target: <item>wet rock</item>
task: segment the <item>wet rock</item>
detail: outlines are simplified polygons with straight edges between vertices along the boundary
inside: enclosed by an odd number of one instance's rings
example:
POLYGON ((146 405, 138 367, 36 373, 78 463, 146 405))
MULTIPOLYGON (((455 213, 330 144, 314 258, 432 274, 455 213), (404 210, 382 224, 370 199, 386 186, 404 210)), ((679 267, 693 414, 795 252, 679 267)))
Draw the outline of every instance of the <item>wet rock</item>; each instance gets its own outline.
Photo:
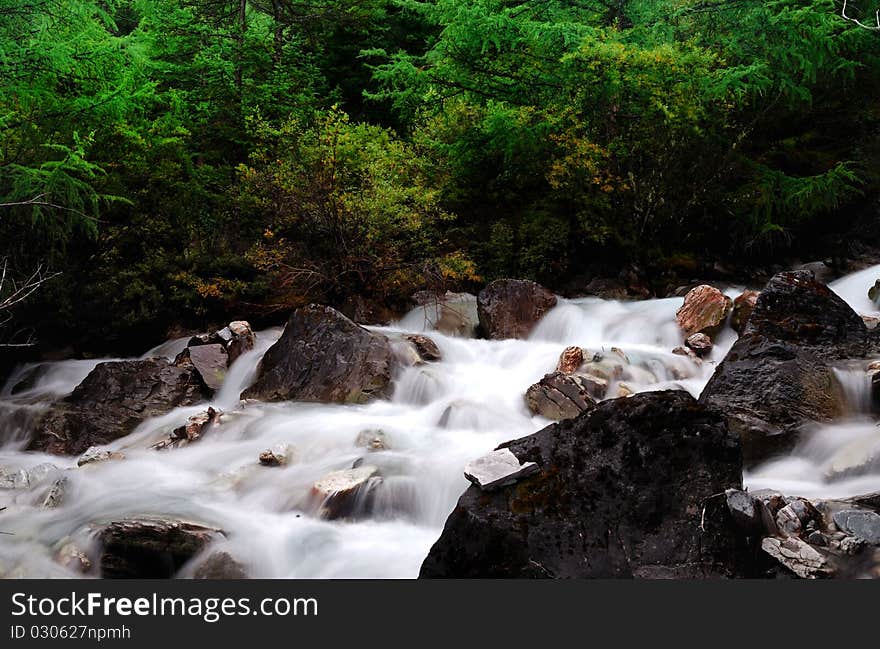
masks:
POLYGON ((838 528, 847 532, 853 536, 866 542, 873 545, 880 545, 880 515, 873 511, 849 509, 836 512, 833 516, 833 521, 838 528))
POLYGON ((126 458, 122 452, 112 451, 92 446, 87 449, 77 460, 77 466, 82 467, 91 464, 114 460, 120 460, 126 458))
POLYGON ((685 342, 685 345, 695 353, 699 357, 706 357, 711 351, 714 346, 710 337, 702 333, 697 333, 688 337, 685 342))
POLYGON ((194 579, 220 580, 237 579, 247 579, 248 576, 242 564, 235 560, 229 553, 220 551, 210 554, 196 569, 193 574, 194 579))
POLYGON ((175 365, 185 365, 190 362, 207 388, 214 392, 220 389, 225 378, 228 364, 228 356, 225 348, 220 344, 207 344, 184 349, 175 359, 175 365))
POLYGON ((553 420, 560 420, 572 418, 595 406, 596 401, 590 394, 589 385, 581 377, 555 372, 547 375, 538 382, 529 387, 525 396, 526 405, 531 412, 553 420))
POLYGON ((582 348, 575 346, 570 346, 563 351, 557 365, 556 371, 565 374, 570 374, 576 372, 580 366, 584 363, 584 354, 582 348))
POLYGON ((530 280, 501 279, 492 282, 479 293, 477 300, 479 324, 484 336, 491 339, 509 339, 514 338, 525 339, 540 319, 557 304, 557 298, 551 291, 530 280))
POLYGON ((477 297, 468 293, 455 293, 448 291, 444 294, 440 294, 428 291, 422 291, 413 295, 413 301, 424 310, 424 321, 438 331, 448 335, 471 338, 475 336, 478 325, 477 297))
POLYGON ((464 474, 467 479, 484 491, 490 491, 514 484, 522 479, 539 472, 539 466, 533 462, 520 463, 516 456, 507 448, 502 448, 480 457, 466 464, 464 474))
POLYGON ((845 413, 847 405, 842 388, 832 369, 834 361, 841 358, 863 356, 867 348, 867 331, 857 314, 835 294, 804 271, 782 273, 773 277, 760 295, 743 334, 733 346, 708 383, 700 398, 701 402, 725 414, 731 427, 742 436, 744 456, 750 464, 788 449, 795 443, 802 427, 817 421, 828 421, 845 413))
POLYGON ((231 334, 231 339, 229 339, 226 345, 226 349, 228 356, 228 362, 230 365, 243 354, 253 349, 256 341, 256 337, 250 325, 247 321, 233 321, 227 327, 231 334))
POLYGON ((682 390, 638 394, 631 398, 605 401, 580 417, 551 425, 533 435, 504 444, 521 463, 536 462, 541 472, 489 493, 473 485, 463 494, 421 568, 421 577, 492 578, 537 577, 577 578, 598 577, 699 577, 752 574, 752 553, 737 532, 724 499, 716 497, 730 488, 741 489, 741 460, 738 442, 719 415, 702 407, 682 390))
POLYGON ((163 359, 152 359, 100 363, 68 397, 54 406, 40 422, 28 448, 60 455, 79 455, 90 447, 103 445, 127 435, 139 424, 146 419, 164 414, 177 407, 192 405, 204 399, 207 393, 193 365, 177 366, 163 359))
POLYGON ((724 326, 726 319, 732 308, 732 301, 719 290, 711 286, 704 284, 691 289, 685 297, 683 306, 676 312, 676 319, 686 338, 696 333, 703 333, 710 337, 716 336, 724 326))
POLYGON ((866 326, 867 329, 871 331, 877 329, 878 324, 880 324, 880 318, 874 316, 870 316, 862 314, 861 313, 861 317, 866 326))
POLYGON ((365 448, 371 451, 378 451, 389 450, 391 447, 388 435, 383 430, 364 430, 359 433, 355 441, 356 446, 365 448))
POLYGON ((100 562, 101 576, 105 578, 117 578, 161 579, 173 577, 185 563, 197 555, 211 542, 222 537, 222 530, 182 521, 136 519, 111 523, 100 532, 101 549, 100 562))
POLYGON ((870 287, 867 294, 869 299, 876 304, 876 303, 880 302, 880 279, 875 281, 874 285, 870 287))
POLYGON ((72 543, 65 543, 55 555, 55 561, 59 564, 70 570, 83 574, 87 573, 91 570, 92 564, 91 558, 83 551, 79 547, 72 543))
POLYGON ((754 310, 759 295, 759 291, 747 290, 733 300, 732 310, 730 320, 731 327, 739 334, 742 334, 744 330, 749 318, 754 310))
POLYGON ((198 441, 204 435, 220 425, 223 412, 210 407, 205 412, 189 417, 186 424, 174 429, 167 437, 154 444, 151 448, 155 450, 162 450, 170 448, 179 448, 198 441))
POLYGON ((875 493, 864 494, 847 499, 847 502, 851 503, 860 507, 867 508, 875 511, 880 510, 880 492, 873 492, 875 493))
POLYGON ((254 398, 268 401, 291 400, 320 402, 361 403, 390 394, 394 355, 387 337, 369 331, 357 325, 334 309, 324 306, 310 305, 293 312, 281 337, 266 353, 262 360, 256 382, 241 395, 242 399, 254 398))
POLYGON ((764 530, 764 524, 762 516, 760 501, 747 492, 737 489, 727 489, 725 492, 726 503, 734 521, 745 533, 750 534, 758 533, 764 530))
POLYGON ((54 481, 52 485, 44 497, 41 504, 41 509, 53 509, 59 507, 63 502, 68 484, 69 484, 69 478, 63 477, 54 481))
POLYGON ((238 357, 254 348, 256 337, 248 321, 234 321, 225 327, 210 334, 200 334, 190 339, 187 345, 188 349, 201 346, 220 345, 226 353, 225 361, 230 366, 238 357))
POLYGON ((261 452, 258 459, 261 465, 271 467, 284 466, 290 463, 293 456, 293 449, 287 444, 278 444, 271 449, 267 449, 261 452))
POLYGON ((702 361, 693 350, 687 347, 680 346, 673 349, 672 352, 673 354, 683 356, 688 358, 692 361, 698 364, 702 362, 702 361))
POLYGON ((812 579, 830 576, 830 571, 825 557, 813 547, 796 537, 791 537, 783 539, 767 537, 762 540, 761 549, 799 577, 812 579))
POLYGON ((616 392, 616 398, 624 398, 632 396, 636 393, 635 392, 632 387, 624 383, 619 383, 616 392))
POLYGON ((328 474, 313 484, 311 492, 313 500, 317 502, 322 517, 331 520, 343 518, 354 518, 368 514, 372 506, 371 492, 383 481, 378 468, 374 466, 362 464, 354 468, 341 470, 328 474))
POLYGON ((776 524, 779 531, 785 536, 804 536, 810 522, 821 522, 822 517, 813 505, 805 499, 794 498, 788 500, 787 504, 779 509, 776 515, 776 524))
POLYGON ((418 355, 419 359, 423 362, 433 362, 440 361, 442 357, 439 349, 435 342, 428 337, 423 335, 409 334, 404 337, 414 348, 418 355))
POLYGON ((60 469, 56 466, 50 463, 41 463, 27 469, 19 467, 9 466, 0 467, 0 489, 28 489, 37 486, 51 478, 56 478, 60 473, 60 469))

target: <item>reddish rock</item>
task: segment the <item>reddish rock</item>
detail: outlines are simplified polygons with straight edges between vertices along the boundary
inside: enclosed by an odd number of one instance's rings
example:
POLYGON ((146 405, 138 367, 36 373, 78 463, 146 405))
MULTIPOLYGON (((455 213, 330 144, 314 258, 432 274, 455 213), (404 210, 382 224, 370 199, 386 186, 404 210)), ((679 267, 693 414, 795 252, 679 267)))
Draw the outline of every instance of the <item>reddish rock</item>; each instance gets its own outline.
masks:
POLYGON ((686 347, 693 351, 698 357, 703 357, 707 355, 711 352, 713 345, 711 338, 703 333, 697 333, 688 337, 685 342, 686 347))
POLYGON ((565 348, 561 355, 556 370, 564 374, 570 374, 576 371, 584 362, 584 356, 582 348, 575 346, 565 348))
POLYGON ((754 310, 760 291, 746 290, 734 300, 731 315, 731 326, 738 334, 742 334, 749 317, 754 310))
POLYGON ((685 297, 683 306, 676 313, 677 322, 687 337, 697 333, 703 333, 711 337, 717 335, 723 327, 726 319, 732 308, 732 301, 719 290, 709 285, 700 285, 689 291, 685 297))
POLYGON ((528 389, 525 396, 526 404, 531 411, 552 420, 562 420, 576 417, 582 412, 593 408, 597 401, 590 395, 590 385, 576 375, 567 375, 556 371, 546 376, 528 389))

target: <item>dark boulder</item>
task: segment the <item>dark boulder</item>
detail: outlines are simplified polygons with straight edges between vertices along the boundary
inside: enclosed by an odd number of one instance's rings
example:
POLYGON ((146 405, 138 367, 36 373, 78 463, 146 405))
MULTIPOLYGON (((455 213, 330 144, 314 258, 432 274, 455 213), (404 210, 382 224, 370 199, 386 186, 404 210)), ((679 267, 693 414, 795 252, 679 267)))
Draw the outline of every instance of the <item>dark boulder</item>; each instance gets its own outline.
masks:
POLYGON ((318 402, 363 403, 375 398, 387 396, 391 390, 391 376, 394 364, 394 354, 387 338, 359 326, 331 307, 316 305, 310 305, 299 309, 292 314, 281 337, 266 353, 262 360, 256 382, 241 394, 243 399, 252 398, 270 401, 293 400, 318 402))
POLYGON ((579 417, 550 426, 528 437, 503 444, 522 462, 536 462, 541 472, 490 494, 473 485, 463 494, 421 568, 421 577, 490 577, 499 578, 530 577, 581 578, 594 577, 689 578, 751 575, 751 553, 729 512, 724 496, 726 489, 741 489, 742 467, 738 438, 730 433, 722 418, 680 390, 638 394, 628 399, 606 401, 579 417))
POLYGON ((754 310, 760 292, 752 290, 747 290, 734 299, 730 319, 731 326, 738 334, 742 334, 744 330, 749 318, 754 310))
POLYGON ((175 364, 184 365, 191 363, 207 388, 212 391, 219 390, 225 378, 228 365, 228 353, 222 344, 207 344, 206 345, 192 346, 186 348, 175 358, 175 364))
POLYGON ((201 334, 192 337, 187 344, 187 348, 215 345, 220 345, 225 351, 224 359, 229 366, 240 356, 254 348, 256 337, 248 321, 232 321, 229 325, 211 333, 201 334))
POLYGON ((183 521, 145 520, 124 520, 111 523, 100 533, 101 549, 100 563, 101 577, 108 578, 164 579, 173 577, 185 563, 197 555, 211 542, 222 537, 221 530, 183 521))
POLYGON ((193 405, 206 397, 202 381, 191 363, 176 365, 162 359, 152 359, 100 363, 66 399, 53 406, 39 423, 28 449, 63 455, 74 455, 82 453, 92 446, 103 445, 129 434, 140 423, 148 418, 164 414, 177 407, 193 405))
POLYGON ((557 298, 551 291, 530 280, 501 279, 492 282, 479 293, 477 300, 479 324, 484 336, 491 339, 526 338, 540 319, 557 304, 557 298))
POLYGON ((858 315, 826 286, 815 281, 808 271, 793 271, 775 275, 760 294, 743 333, 718 367, 700 397, 701 402, 723 413, 732 429, 741 436, 744 456, 750 464, 789 448, 795 443, 802 428, 816 421, 828 421, 845 413, 846 405, 843 390, 830 365, 838 359, 863 356, 867 349, 867 330, 858 315))
POLYGON ((239 579, 246 579, 248 575, 243 565, 226 552, 220 551, 211 554, 196 568, 193 574, 194 579, 216 580, 239 579))

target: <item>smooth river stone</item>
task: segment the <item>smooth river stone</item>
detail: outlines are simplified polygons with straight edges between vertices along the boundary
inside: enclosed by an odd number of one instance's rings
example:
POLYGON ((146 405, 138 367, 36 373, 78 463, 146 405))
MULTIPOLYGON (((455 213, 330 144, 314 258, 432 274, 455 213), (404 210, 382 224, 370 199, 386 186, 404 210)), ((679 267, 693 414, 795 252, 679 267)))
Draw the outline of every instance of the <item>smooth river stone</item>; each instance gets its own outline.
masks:
POLYGON ((841 529, 864 541, 876 545, 880 544, 880 515, 872 511, 860 510, 845 510, 834 513, 833 517, 834 523, 841 529))
POLYGON ((490 453, 468 463, 465 467, 465 477, 485 491, 496 489, 512 484, 523 478, 538 472, 540 467, 532 461, 521 465, 518 459, 510 450, 505 448, 490 453))

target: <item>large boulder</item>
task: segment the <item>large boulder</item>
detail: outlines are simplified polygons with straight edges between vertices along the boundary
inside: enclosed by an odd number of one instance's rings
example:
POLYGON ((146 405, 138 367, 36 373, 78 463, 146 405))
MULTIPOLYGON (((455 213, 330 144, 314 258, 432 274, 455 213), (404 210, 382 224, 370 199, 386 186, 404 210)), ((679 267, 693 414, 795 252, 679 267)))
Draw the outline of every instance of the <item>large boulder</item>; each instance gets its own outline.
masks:
POLYGON ((493 339, 526 338, 540 319, 557 304, 557 298, 552 292, 536 283, 528 280, 501 279, 492 282, 479 293, 477 300, 479 323, 484 336, 493 339))
POLYGON ((252 398, 269 401, 292 400, 319 402, 363 403, 377 397, 387 396, 390 392, 394 355, 387 337, 369 331, 353 322, 331 307, 313 304, 299 309, 292 314, 281 337, 266 353, 262 360, 256 382, 241 394, 243 399, 252 398))
POLYGON ((151 359, 100 363, 66 399, 53 406, 39 423, 28 448, 60 455, 79 455, 92 446, 107 444, 132 432, 137 425, 148 418, 164 414, 177 407, 193 405, 206 397, 204 386, 197 371, 191 363, 173 364, 164 359, 151 359))
POLYGON ((846 407, 843 390, 831 367, 835 360, 863 356, 867 349, 867 331, 860 317, 842 300, 824 285, 815 281, 809 271, 790 271, 774 276, 759 296, 741 336, 718 367, 700 397, 701 402, 723 413, 732 429, 741 435, 744 455, 748 462, 758 461, 788 448, 795 442, 802 427, 815 421, 826 421, 844 414, 846 407))
POLYGON ((206 387, 213 392, 221 388, 226 375, 228 364, 228 354, 224 346, 220 344, 205 344, 207 345, 192 346, 185 348, 175 359, 175 364, 184 365, 191 364, 196 370, 206 387))
POLYGON ((427 324, 435 330, 448 335, 471 338, 475 335, 478 324, 477 297, 468 293, 454 293, 450 291, 443 293, 428 291, 419 291, 411 297, 418 307, 414 312, 421 322, 416 324, 427 324))
POLYGON ((202 551, 211 542, 222 538, 221 530, 183 521, 170 520, 134 519, 112 522, 100 532, 101 552, 100 560, 101 576, 107 578, 165 579, 173 577, 183 565, 202 551))
POLYGON ((581 578, 594 577, 689 578, 751 575, 750 554, 729 513, 723 497, 726 489, 741 487, 742 467, 739 443, 719 415, 703 407, 684 391, 664 391, 607 401, 579 417, 550 426, 530 436, 504 444, 521 463, 535 462, 541 472, 490 493, 472 485, 462 496, 421 568, 420 577, 478 577, 501 578, 530 577, 581 578))
POLYGON ((718 289, 704 284, 691 289, 685 296, 684 302, 676 314, 676 319, 686 338, 697 333, 701 333, 713 338, 721 331, 732 308, 732 300, 718 289))

